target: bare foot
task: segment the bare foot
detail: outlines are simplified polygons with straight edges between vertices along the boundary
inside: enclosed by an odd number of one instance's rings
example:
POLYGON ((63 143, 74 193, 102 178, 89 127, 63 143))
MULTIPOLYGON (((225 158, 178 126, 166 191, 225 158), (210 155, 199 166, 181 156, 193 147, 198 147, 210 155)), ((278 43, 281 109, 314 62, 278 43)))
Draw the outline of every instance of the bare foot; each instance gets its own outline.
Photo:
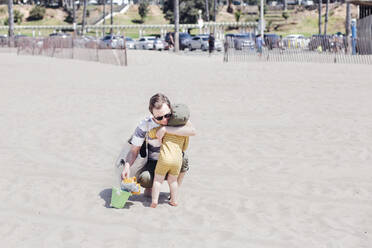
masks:
POLYGON ((171 201, 168 203, 172 206, 176 206, 174 207, 178 206, 178 203, 171 201))
POLYGON ((153 203, 149 206, 152 208, 156 208, 158 204, 157 203, 153 203))
POLYGON ((147 197, 151 197, 152 193, 152 188, 145 188, 144 192, 144 196, 147 197))

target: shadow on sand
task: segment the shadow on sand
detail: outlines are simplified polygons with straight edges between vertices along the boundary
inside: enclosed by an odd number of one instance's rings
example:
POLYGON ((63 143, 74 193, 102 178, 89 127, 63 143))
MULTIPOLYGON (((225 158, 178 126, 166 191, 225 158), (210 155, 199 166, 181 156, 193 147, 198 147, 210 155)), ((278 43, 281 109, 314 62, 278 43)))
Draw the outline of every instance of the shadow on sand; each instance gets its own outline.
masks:
MULTIPOLYGON (((130 196, 124 207, 124 209, 129 209, 133 204, 134 206, 134 202, 140 202, 145 207, 149 207, 151 204, 151 197, 147 196, 142 193, 139 195, 134 195, 130 196)), ((109 208, 111 208, 110 203, 111 203, 111 199, 112 189, 108 188, 103 190, 99 193, 99 195, 105 202, 104 207, 109 208)), ((170 195, 170 193, 166 192, 161 192, 159 196, 159 200, 158 203, 159 205, 164 204, 168 204, 170 195)))

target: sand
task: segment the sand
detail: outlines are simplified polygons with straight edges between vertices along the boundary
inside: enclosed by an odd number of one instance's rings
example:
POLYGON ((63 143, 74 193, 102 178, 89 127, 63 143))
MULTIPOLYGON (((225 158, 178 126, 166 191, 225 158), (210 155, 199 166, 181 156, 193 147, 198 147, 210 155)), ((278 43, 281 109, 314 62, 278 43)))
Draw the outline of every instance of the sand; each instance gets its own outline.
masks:
POLYGON ((0 243, 2 247, 239 247, 265 248, 372 248, 372 88, 371 67, 365 65, 272 63, 234 63, 222 64, 222 56, 181 56, 166 52, 130 51, 128 68, 90 62, 0 53, 0 169, 0 243), (148 114, 148 99, 156 92, 163 92, 174 102, 188 103, 192 113, 191 120, 197 131, 197 136, 191 138, 189 147, 190 169, 181 188, 178 208, 167 205, 168 187, 164 185, 158 209, 149 208, 150 200, 142 195, 131 198, 124 209, 113 209, 109 207, 112 186, 115 186, 114 163, 123 144, 141 119, 148 114))

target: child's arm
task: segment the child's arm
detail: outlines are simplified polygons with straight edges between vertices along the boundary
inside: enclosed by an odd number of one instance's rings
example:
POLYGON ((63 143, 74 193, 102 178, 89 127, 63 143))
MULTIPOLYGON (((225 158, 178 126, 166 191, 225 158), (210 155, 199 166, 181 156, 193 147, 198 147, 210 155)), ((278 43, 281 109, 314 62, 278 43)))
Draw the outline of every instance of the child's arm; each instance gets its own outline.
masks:
POLYGON ((158 129, 157 136, 160 141, 166 133, 168 133, 181 136, 195 136, 196 134, 195 128, 193 126, 189 120, 184 126, 176 127, 168 126, 164 126, 158 129))
POLYGON ((189 137, 187 136, 186 135, 185 140, 182 151, 183 151, 183 152, 187 150, 189 143, 189 137))
POLYGON ((156 139, 157 137, 156 136, 157 130, 158 132, 159 126, 158 128, 154 128, 149 131, 148 133, 148 137, 152 139, 156 139))

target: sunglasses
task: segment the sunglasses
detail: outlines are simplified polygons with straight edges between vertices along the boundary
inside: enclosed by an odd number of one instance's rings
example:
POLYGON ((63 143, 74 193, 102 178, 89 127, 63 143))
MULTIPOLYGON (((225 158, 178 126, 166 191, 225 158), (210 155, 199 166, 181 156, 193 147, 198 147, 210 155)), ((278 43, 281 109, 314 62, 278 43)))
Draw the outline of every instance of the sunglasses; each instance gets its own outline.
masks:
POLYGON ((163 120, 163 118, 169 119, 170 118, 172 114, 170 113, 166 114, 164 116, 154 117, 155 119, 159 121, 163 120))

